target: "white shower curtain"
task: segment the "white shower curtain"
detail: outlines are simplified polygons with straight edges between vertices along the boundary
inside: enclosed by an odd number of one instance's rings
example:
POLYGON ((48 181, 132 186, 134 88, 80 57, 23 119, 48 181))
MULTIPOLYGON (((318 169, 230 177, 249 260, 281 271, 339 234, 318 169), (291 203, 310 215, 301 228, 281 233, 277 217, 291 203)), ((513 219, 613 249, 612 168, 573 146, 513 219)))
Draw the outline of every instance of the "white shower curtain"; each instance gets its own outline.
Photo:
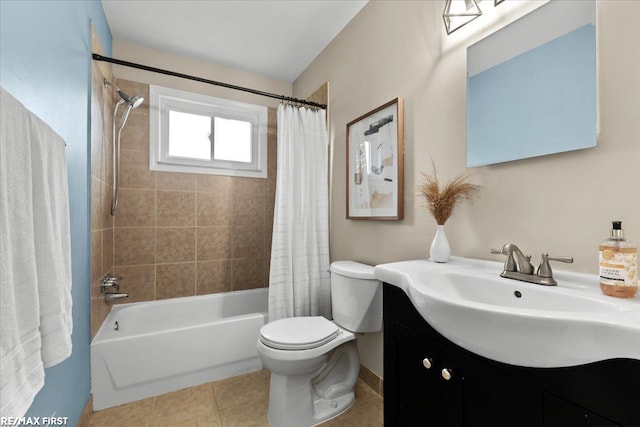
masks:
POLYGON ((280 105, 277 114, 278 133, 276 194, 269 285, 269 321, 288 317, 318 315, 331 318, 329 259, 328 204, 328 146, 325 111, 280 105))

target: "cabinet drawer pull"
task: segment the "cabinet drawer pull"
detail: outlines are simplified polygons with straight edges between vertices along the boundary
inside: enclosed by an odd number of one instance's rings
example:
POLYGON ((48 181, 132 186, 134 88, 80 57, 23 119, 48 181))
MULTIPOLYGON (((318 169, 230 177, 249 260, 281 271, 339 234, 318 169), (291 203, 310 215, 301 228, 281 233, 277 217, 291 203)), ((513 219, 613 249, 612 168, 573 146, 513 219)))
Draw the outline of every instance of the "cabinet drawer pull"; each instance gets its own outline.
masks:
POLYGON ((427 357, 423 359, 422 363, 425 369, 431 369, 432 365, 432 360, 429 358, 427 357))
POLYGON ((441 372, 442 377, 444 380, 449 381, 453 378, 453 370, 448 368, 443 368, 441 372))

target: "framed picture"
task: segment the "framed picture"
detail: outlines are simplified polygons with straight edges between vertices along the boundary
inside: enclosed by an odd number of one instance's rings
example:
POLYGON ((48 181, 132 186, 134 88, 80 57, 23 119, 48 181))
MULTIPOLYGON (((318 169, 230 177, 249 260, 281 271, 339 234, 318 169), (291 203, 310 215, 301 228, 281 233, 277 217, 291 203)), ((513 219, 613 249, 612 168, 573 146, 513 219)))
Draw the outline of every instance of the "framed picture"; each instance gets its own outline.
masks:
POLYGON ((402 98, 397 98, 369 112, 347 124, 347 174, 346 178, 347 198, 347 219, 386 220, 403 220, 403 105, 402 98))

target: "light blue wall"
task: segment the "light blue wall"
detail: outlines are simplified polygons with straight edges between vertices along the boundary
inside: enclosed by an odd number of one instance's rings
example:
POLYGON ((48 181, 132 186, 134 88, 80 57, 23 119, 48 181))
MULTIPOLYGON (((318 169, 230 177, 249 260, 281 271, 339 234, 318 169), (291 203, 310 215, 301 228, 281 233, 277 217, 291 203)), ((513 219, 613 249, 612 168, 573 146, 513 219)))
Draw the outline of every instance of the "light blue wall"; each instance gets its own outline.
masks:
POLYGON ((45 385, 28 411, 27 416, 69 416, 68 425, 75 426, 89 396, 90 386, 89 344, 90 340, 90 152, 91 21, 93 22, 106 54, 110 56, 112 39, 101 3, 97 0, 50 0, 44 1, 0 0, 0 84, 29 109, 51 126, 67 142, 66 153, 69 185, 72 247, 73 353, 66 361, 45 371, 45 385))

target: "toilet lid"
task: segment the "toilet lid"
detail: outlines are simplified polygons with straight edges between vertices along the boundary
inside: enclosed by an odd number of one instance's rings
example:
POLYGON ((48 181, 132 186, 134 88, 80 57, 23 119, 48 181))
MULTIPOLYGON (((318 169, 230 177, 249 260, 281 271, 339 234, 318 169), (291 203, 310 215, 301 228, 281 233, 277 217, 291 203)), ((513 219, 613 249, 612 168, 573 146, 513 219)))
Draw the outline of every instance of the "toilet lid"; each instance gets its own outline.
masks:
POLYGON ((339 329, 336 325, 320 315, 314 317, 297 317, 281 319, 267 324, 261 328, 261 335, 260 339, 262 343, 269 347, 285 350, 301 350, 315 348, 323 345, 331 341, 338 335, 339 329))

